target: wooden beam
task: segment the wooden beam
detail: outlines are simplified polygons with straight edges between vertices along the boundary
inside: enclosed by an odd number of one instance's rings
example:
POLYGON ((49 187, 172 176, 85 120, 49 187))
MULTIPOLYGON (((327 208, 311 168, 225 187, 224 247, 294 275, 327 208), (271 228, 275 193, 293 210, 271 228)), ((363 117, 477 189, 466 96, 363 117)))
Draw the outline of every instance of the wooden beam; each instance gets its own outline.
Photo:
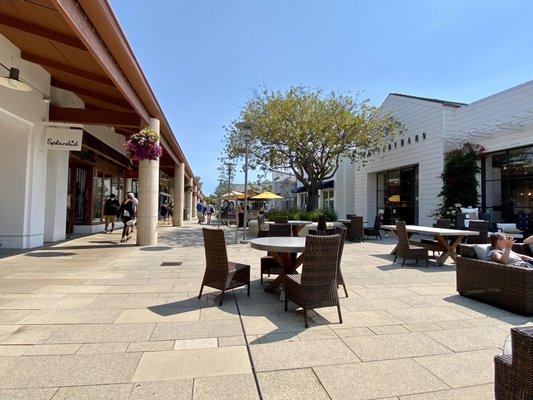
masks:
POLYGON ((76 37, 70 36, 35 24, 16 18, 4 14, 0 14, 0 24, 2 24, 15 29, 26 32, 33 35, 41 37, 54 42, 59 43, 85 51, 87 51, 87 49, 83 42, 76 37))
POLYGON ((52 122, 63 122, 80 124, 112 126, 117 127, 123 127, 140 128, 140 119, 137 114, 132 113, 98 110, 92 110, 73 108, 63 108, 54 106, 50 106, 49 119, 52 122))
POLYGON ((128 109, 132 106, 127 102, 121 99, 107 95, 71 84, 54 78, 51 78, 51 86, 59 88, 73 92, 82 96, 102 101, 110 104, 128 109))
POLYGON ((46 68, 46 67, 76 76, 81 78, 99 83, 111 87, 115 87, 111 80, 104 76, 100 75, 87 71, 43 57, 27 52, 23 51, 21 53, 21 58, 27 61, 38 64, 46 68))
POLYGON ((108 74, 109 78, 113 81, 124 97, 138 114, 146 124, 149 122, 150 115, 148 111, 109 51, 108 50, 94 27, 78 2, 74 0, 49 0, 60 13, 67 22, 78 37, 84 44, 104 71, 108 74))

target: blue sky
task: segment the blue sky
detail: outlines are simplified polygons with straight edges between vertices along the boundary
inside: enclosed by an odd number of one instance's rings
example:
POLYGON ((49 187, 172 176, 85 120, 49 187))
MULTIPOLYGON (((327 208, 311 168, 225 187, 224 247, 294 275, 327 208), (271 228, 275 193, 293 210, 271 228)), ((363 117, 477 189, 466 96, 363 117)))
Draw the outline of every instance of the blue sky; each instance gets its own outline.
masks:
POLYGON ((193 170, 204 182, 204 193, 211 193, 217 183, 218 155, 222 147, 223 125, 237 116, 251 89, 263 84, 272 89, 284 89, 297 84, 337 91, 362 92, 374 105, 379 105, 391 91, 464 102, 470 102, 533 79, 533 31, 532 27, 533 2, 525 0, 369 1, 345 0, 206 0, 201 2, 177 0, 111 0, 111 4, 193 170))

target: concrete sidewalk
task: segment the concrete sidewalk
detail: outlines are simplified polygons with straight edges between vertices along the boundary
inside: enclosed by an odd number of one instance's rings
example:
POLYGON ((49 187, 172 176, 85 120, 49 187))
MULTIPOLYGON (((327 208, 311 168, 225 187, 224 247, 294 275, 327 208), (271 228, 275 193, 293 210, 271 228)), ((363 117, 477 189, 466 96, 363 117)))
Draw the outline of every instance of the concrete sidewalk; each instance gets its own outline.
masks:
MULTIPOLYGON (((313 314, 310 328, 305 330, 301 313, 293 309, 286 313, 274 294, 264 293, 259 283, 259 259, 263 253, 241 244, 227 246, 231 260, 252 264, 252 296, 247 298, 243 290, 228 294, 222 307, 218 307, 218 292, 207 288, 201 300, 196 299, 204 269, 204 257, 200 226, 193 221, 182 228, 160 227, 159 246, 139 248, 128 243, 119 245, 119 233, 94 235, 0 259, 0 399, 258 399, 260 393, 263 399, 391 399, 414 400, 489 399, 493 397, 493 356, 500 353, 510 327, 532 322, 527 318, 458 296, 455 290, 455 270, 451 266, 426 268, 412 265, 401 268, 391 262, 392 242, 346 243, 343 261, 343 273, 349 289, 349 299, 340 291, 344 323, 339 325, 335 309, 321 309, 313 314)), ((234 229, 227 234, 228 243, 234 242, 234 229)))

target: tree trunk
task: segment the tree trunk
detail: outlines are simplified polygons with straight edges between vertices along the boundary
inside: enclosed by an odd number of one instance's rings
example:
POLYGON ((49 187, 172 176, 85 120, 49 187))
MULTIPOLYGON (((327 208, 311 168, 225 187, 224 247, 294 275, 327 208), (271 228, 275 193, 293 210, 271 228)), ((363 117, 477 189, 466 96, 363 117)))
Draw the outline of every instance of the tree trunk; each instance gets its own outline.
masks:
POLYGON ((318 207, 318 187, 314 186, 316 187, 312 187, 308 188, 308 197, 307 201, 306 210, 307 212, 316 210, 318 207))

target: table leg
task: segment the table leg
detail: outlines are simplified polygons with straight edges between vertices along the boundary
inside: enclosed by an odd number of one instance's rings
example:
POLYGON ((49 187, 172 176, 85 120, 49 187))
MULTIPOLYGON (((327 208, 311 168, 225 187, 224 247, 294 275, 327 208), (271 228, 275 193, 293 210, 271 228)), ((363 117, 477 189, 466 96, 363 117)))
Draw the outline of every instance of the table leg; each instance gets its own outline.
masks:
POLYGON ((284 269, 284 273, 276 277, 264 290, 268 292, 274 291, 282 284, 283 280, 285 274, 292 274, 297 273, 296 269, 303 263, 303 253, 299 256, 295 253, 287 253, 269 252, 273 257, 284 269))
POLYGON ((457 259, 456 249, 459 244, 462 240, 464 236, 463 235, 455 237, 454 241, 449 241, 444 237, 440 235, 435 236, 441 245, 442 244, 445 249, 442 253, 437 260, 437 264, 440 266, 444 265, 445 261, 450 257, 455 263, 457 259))

